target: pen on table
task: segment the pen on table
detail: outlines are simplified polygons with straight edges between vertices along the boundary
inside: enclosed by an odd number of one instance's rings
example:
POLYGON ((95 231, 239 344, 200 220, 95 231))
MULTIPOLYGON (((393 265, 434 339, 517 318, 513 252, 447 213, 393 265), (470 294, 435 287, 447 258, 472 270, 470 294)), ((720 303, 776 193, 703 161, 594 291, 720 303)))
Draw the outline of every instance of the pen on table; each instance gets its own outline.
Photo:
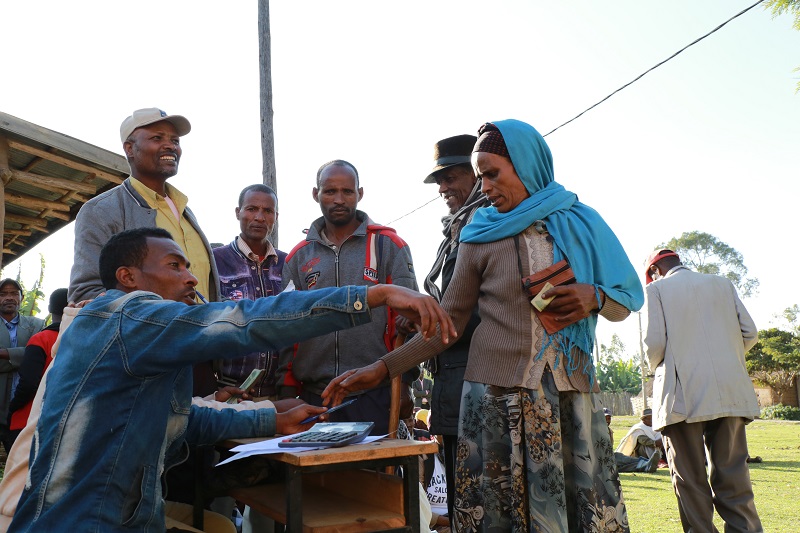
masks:
POLYGON ((204 303, 209 303, 208 301, 199 291, 195 290, 196 296, 204 303))
POLYGON ((329 408, 328 410, 323 413, 309 417, 299 423, 302 425, 318 419, 323 415, 327 415, 352 404, 358 399, 358 396, 345 401, 337 406, 329 408))

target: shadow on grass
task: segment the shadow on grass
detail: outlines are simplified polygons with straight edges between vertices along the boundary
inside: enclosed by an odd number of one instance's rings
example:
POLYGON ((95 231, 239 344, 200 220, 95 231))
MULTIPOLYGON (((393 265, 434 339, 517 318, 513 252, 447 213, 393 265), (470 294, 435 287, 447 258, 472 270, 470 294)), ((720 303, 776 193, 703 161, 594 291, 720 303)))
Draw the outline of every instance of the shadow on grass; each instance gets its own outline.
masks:
POLYGON ((762 463, 750 463, 749 466, 751 471, 760 470, 780 470, 784 472, 791 471, 800 471, 800 461, 783 461, 779 460, 775 461, 771 461, 765 458, 762 463))

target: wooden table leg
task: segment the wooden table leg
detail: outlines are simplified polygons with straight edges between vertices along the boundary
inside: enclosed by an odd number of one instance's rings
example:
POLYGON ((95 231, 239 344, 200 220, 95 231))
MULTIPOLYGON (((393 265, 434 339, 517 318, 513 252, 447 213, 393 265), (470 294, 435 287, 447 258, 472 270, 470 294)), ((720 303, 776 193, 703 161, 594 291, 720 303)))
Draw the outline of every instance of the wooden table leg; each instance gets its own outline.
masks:
POLYGON ((290 532, 303 532, 302 503, 302 469, 291 465, 285 465, 286 479, 286 494, 287 500, 286 505, 287 513, 287 519, 286 530, 290 532))
POLYGON ((415 533, 420 533, 420 516, 419 483, 419 462, 417 456, 408 456, 404 462, 404 510, 407 522, 406 525, 411 527, 411 531, 415 533))

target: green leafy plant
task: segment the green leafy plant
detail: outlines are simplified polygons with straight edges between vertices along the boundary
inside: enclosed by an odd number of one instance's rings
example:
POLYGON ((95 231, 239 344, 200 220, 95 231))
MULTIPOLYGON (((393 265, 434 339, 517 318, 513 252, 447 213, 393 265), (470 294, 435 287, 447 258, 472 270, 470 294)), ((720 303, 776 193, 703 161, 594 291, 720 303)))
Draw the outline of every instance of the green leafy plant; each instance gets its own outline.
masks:
POLYGON ((600 358, 597 370, 598 382, 601 390, 605 392, 628 392, 635 395, 641 391, 642 381, 640 366, 625 354, 625 346, 616 334, 612 336, 611 344, 608 346, 601 344, 600 349, 600 358))
MULTIPOLYGON (((793 28, 800 30, 800 0, 767 0, 764 4, 764 9, 772 11, 773 18, 785 14, 790 14, 794 16, 793 28)), ((800 82, 798 82, 796 92, 800 92, 800 82)), ((800 67, 794 69, 795 72, 800 71, 800 67)))
POLYGON ((781 404, 778 404, 766 407, 761 410, 761 418, 769 420, 800 420, 800 408, 781 404))
POLYGON ((746 355, 746 364, 749 375, 760 382, 769 385, 782 400, 786 394, 791 392, 800 373, 800 337, 797 333, 776 328, 772 328, 758 332, 759 341, 746 355))

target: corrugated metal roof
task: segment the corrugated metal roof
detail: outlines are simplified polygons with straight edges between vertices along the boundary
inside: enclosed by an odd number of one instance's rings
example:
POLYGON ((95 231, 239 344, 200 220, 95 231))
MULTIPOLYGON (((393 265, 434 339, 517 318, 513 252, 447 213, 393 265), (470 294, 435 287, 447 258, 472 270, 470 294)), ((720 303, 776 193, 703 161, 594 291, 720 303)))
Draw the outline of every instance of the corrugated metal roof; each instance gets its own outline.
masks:
POLYGON ((18 258, 49 235, 72 221, 83 203, 122 182, 130 173, 127 161, 122 156, 55 131, 47 129, 7 114, 0 112, 0 177, 5 185, 5 210, 2 267, 18 258), (8 165, 3 165, 7 157, 8 165))

